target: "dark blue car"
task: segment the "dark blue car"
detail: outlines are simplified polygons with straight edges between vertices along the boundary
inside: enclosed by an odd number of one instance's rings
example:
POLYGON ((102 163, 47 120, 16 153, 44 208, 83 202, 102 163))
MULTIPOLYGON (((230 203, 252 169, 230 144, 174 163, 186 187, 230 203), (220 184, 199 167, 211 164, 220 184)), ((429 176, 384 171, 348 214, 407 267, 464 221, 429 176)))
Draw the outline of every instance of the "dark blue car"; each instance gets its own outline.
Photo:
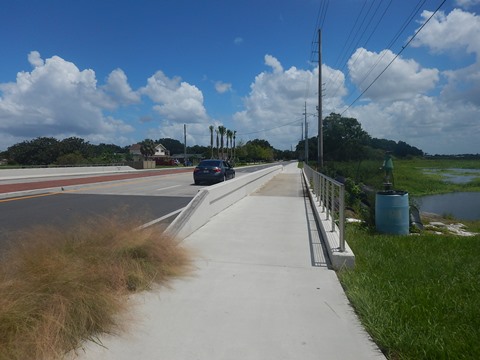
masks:
POLYGON ((195 168, 193 173, 194 183, 197 185, 201 183, 216 183, 224 181, 231 179, 235 177, 235 171, 231 165, 227 162, 223 160, 210 159, 208 160, 202 160, 195 168))

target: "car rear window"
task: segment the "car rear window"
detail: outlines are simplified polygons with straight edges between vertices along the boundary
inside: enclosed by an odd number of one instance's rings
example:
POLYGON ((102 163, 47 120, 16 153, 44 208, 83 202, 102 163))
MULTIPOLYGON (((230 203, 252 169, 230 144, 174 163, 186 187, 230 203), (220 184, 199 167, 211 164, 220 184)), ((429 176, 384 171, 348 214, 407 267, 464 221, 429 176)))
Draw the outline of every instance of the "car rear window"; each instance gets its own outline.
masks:
POLYGON ((210 160, 206 160, 208 161, 201 161, 199 165, 200 166, 211 167, 215 167, 220 165, 220 161, 210 160))

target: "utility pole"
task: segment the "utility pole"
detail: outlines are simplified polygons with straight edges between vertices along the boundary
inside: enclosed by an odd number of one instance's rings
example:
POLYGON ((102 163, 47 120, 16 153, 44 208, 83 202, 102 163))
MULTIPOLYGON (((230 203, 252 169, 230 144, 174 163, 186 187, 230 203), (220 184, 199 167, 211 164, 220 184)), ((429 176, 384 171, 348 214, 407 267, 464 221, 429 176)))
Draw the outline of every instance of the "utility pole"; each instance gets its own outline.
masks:
MULTIPOLYGON (((304 141, 304 125, 305 124, 301 123, 301 129, 302 127, 301 134, 301 140, 304 141)), ((303 160, 305 161, 305 154, 304 152, 303 160)))
POLYGON ((307 116, 306 101, 305 104, 304 112, 305 130, 305 152, 304 150, 305 156, 305 163, 308 164, 309 156, 308 136, 308 127, 307 116))
POLYGON ((184 166, 188 165, 187 164, 187 162, 186 153, 187 153, 186 148, 187 144, 186 146, 186 124, 184 124, 184 166))
POLYGON ((323 170, 323 131, 322 108, 322 53, 321 44, 322 46, 321 39, 321 28, 318 31, 318 64, 319 68, 318 73, 318 159, 317 170, 319 171, 323 170))

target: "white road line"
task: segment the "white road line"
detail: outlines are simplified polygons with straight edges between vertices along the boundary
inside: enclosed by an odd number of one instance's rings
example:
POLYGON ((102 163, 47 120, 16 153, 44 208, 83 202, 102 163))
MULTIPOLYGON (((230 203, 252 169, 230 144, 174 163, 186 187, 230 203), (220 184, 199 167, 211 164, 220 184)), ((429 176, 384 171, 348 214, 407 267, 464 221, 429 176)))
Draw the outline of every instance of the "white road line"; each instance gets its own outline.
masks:
POLYGON ((174 185, 172 186, 171 186, 163 188, 156 189, 156 191, 160 191, 169 189, 182 186, 183 185, 174 185))
POLYGON ((151 221, 136 228, 136 230, 140 230, 146 228, 159 222, 176 214, 181 212, 185 207, 183 208, 181 208, 164 216, 151 221))

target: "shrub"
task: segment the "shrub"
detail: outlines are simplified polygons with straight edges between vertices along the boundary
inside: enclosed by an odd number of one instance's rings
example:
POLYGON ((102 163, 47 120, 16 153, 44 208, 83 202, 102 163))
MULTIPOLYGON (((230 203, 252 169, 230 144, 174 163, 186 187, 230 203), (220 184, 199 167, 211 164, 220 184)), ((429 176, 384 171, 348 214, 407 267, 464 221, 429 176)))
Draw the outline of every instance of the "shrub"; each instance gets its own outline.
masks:
POLYGON ((0 359, 43 359, 60 358, 69 351, 77 349, 83 340, 96 340, 101 333, 118 333, 122 328, 121 316, 126 310, 126 293, 149 289, 155 284, 165 284, 171 277, 185 275, 189 268, 189 253, 173 241, 150 228, 135 230, 141 222, 126 222, 115 216, 109 219, 101 218, 82 220, 68 230, 44 226, 36 227, 20 234, 14 240, 15 244, 7 253, 0 266, 0 359))

